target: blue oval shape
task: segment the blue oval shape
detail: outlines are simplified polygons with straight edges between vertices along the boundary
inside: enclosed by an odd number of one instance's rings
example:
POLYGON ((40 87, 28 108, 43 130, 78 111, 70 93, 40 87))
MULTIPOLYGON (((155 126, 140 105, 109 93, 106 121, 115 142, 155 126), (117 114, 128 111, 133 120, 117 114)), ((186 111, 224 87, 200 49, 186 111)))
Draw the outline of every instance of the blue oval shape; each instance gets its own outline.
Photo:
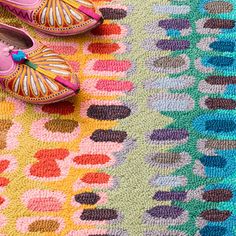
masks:
POLYGON ((219 67, 223 67, 232 66, 234 62, 234 58, 230 57, 218 56, 214 56, 216 57, 210 57, 208 61, 209 64, 219 67))
POLYGON ((200 158, 201 163, 205 166, 208 167, 224 168, 226 166, 227 162, 225 159, 225 158, 218 156, 204 156, 200 158))
POLYGON ((216 41, 212 43, 208 46, 211 48, 215 51, 224 52, 234 52, 235 48, 235 44, 234 42, 226 41, 216 41))
POLYGON ((203 236, 223 236, 227 233, 227 229, 225 227, 217 226, 206 226, 200 230, 200 235, 203 236))

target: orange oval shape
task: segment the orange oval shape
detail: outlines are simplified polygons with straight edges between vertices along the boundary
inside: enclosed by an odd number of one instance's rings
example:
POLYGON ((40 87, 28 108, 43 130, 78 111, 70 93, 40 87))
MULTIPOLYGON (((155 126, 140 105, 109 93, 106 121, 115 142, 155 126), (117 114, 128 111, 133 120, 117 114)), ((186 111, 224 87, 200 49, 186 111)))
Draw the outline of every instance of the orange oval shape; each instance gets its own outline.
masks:
POLYGON ((109 179, 110 179, 110 175, 109 175, 105 173, 87 173, 81 180, 86 183, 91 184, 103 184, 108 183, 109 179))
POLYGON ((57 103, 44 105, 42 108, 42 111, 49 114, 56 114, 67 115, 74 112, 74 104, 68 101, 62 101, 57 103))
POLYGON ((110 54, 116 52, 119 48, 120 50, 120 46, 116 43, 91 43, 88 47, 88 51, 92 52, 90 53, 106 54, 110 54))
POLYGON ((0 177, 0 187, 4 187, 8 185, 10 181, 8 181, 10 180, 4 177, 0 177))
POLYGON ((121 27, 119 25, 115 24, 103 24, 96 28, 91 31, 92 33, 93 34, 98 36, 102 36, 103 35, 107 36, 115 34, 119 35, 120 33, 121 35, 121 27))
POLYGON ((74 162, 81 165, 87 165, 92 164, 90 165, 104 164, 110 161, 110 158, 108 156, 99 154, 91 155, 93 154, 86 154, 84 155, 78 156, 74 158, 74 162))

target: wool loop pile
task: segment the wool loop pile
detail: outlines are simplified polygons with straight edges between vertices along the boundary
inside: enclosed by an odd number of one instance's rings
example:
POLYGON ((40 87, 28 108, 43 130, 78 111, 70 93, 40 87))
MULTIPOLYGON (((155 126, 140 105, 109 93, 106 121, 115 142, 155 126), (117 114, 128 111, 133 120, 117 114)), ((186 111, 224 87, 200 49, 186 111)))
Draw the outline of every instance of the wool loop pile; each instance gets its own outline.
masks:
MULTIPOLYGON (((27 105, 0 91, 0 235, 2 236, 41 235, 84 236, 236 236, 236 117, 235 113, 236 103, 236 37, 236 2, 232 0, 199 0, 195 1, 173 0, 118 0, 93 0, 105 18, 104 24, 84 35, 65 38, 57 38, 41 34, 24 24, 37 40, 43 38, 44 43, 66 58, 79 76, 81 84, 81 91, 76 97, 55 104, 40 106, 27 105)), ((5 11, 1 17, 5 23, 22 26, 20 22, 5 11)))

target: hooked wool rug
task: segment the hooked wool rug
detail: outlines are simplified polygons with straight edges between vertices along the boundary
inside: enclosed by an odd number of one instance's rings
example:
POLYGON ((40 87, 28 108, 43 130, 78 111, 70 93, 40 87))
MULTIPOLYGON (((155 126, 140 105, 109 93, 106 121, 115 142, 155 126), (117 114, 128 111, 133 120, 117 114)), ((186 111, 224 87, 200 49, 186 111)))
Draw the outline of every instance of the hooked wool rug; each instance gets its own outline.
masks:
POLYGON ((236 2, 233 0, 138 0, 94 0, 105 18, 104 24, 84 35, 62 38, 47 36, 35 31, 0 8, 0 18, 3 22, 28 29, 34 37, 44 42, 68 60, 79 76, 81 84, 81 91, 76 97, 56 104, 40 106, 26 105, 0 90, 0 236, 37 235, 97 236, 236 236, 236 112, 236 66, 235 57, 236 53, 235 26, 236 2))

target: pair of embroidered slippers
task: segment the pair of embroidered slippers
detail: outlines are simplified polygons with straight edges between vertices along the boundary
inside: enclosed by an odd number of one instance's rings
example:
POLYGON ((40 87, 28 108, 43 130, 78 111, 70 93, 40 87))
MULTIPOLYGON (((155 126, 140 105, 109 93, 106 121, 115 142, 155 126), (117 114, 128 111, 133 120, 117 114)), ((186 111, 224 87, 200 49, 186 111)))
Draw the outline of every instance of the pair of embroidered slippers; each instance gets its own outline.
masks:
MULTIPOLYGON (((24 29, 20 29, 4 24, 0 23, 0 87, 13 96, 26 102, 37 104, 47 104, 60 101, 79 93, 79 82, 77 76, 72 70, 68 63, 59 55, 49 48, 44 45, 40 42, 33 39, 24 29)), ((101 14, 96 10, 92 2, 85 0, 0 0, 0 5, 15 15, 23 21, 45 33, 57 36, 64 36, 80 34, 90 30, 100 25, 103 21, 101 14)))

